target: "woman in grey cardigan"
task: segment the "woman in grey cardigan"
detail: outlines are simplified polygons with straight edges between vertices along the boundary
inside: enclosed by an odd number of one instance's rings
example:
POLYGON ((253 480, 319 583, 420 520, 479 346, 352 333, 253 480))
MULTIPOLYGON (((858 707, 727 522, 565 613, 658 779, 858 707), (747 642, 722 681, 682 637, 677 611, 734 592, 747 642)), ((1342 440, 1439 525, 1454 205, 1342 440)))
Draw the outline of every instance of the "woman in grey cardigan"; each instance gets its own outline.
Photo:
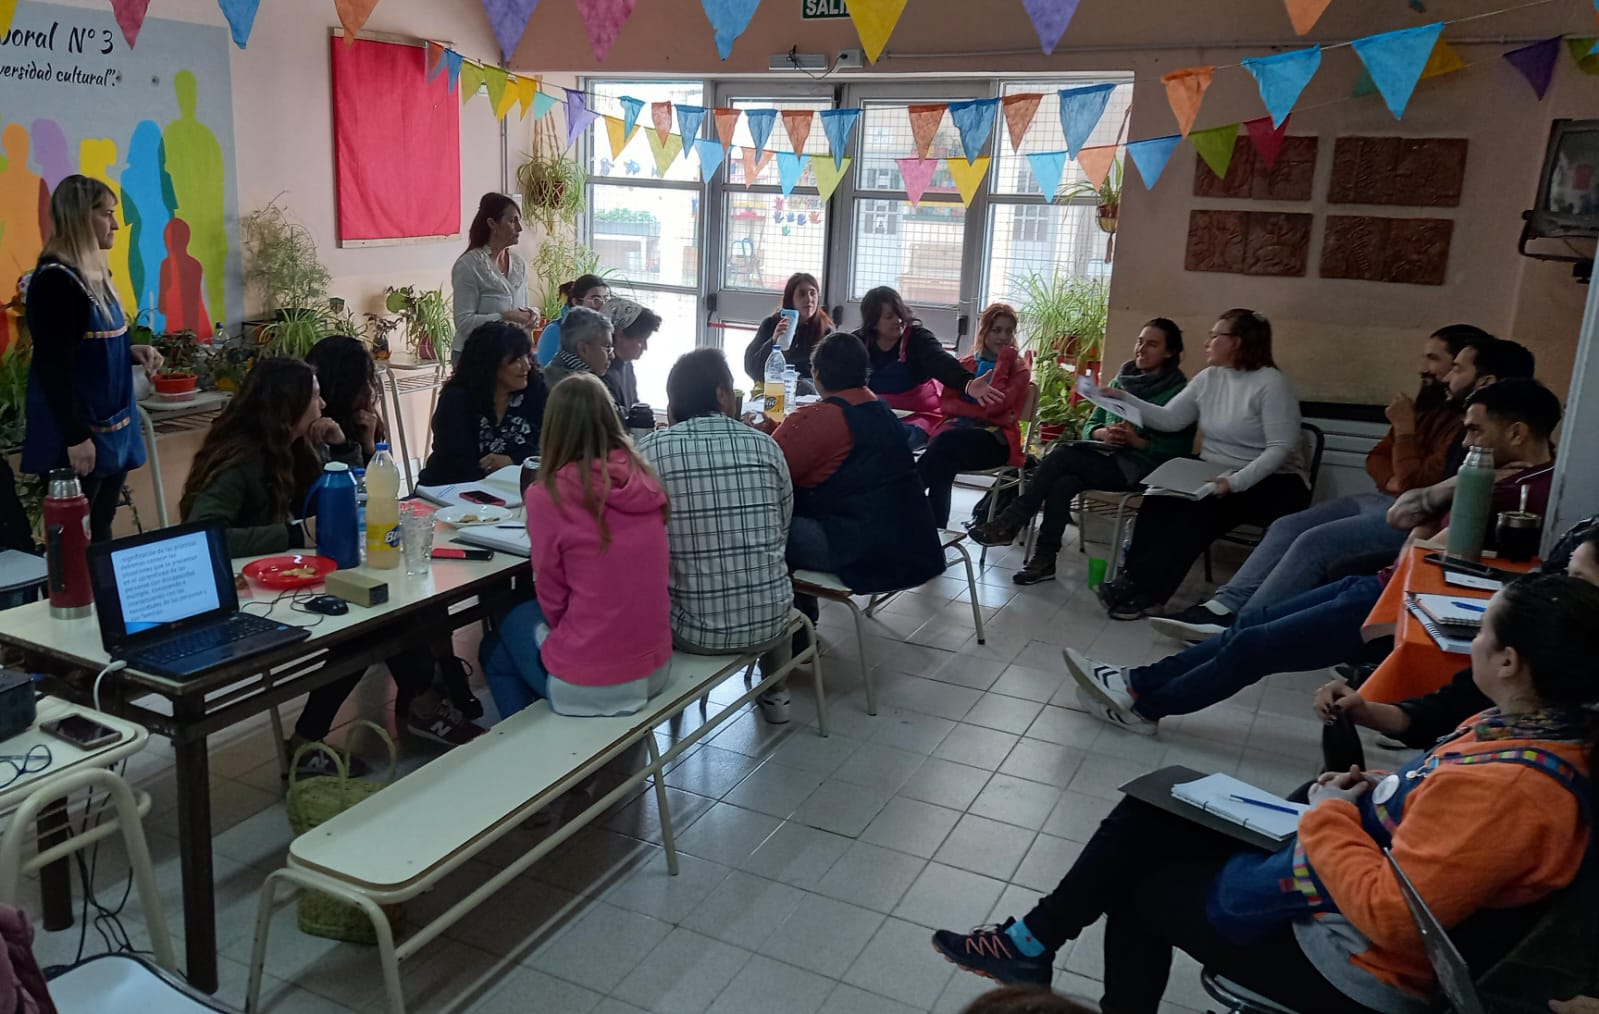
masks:
POLYGON ((452 345, 452 360, 458 357, 468 337, 479 326, 490 321, 505 320, 530 330, 539 322, 539 312, 528 306, 528 274, 526 261, 514 249, 522 229, 521 215, 515 201, 503 194, 489 193, 483 196, 469 229, 469 247, 456 261, 452 270, 453 308, 456 331, 452 345))

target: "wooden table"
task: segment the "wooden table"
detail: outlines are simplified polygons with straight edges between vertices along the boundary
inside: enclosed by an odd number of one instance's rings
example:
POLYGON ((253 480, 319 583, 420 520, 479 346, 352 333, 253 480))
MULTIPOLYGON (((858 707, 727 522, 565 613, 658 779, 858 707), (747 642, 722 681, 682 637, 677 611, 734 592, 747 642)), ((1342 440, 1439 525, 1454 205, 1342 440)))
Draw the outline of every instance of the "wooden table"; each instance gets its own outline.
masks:
MULTIPOLYGON (((352 605, 347 615, 323 617, 308 639, 180 681, 129 670, 108 674, 101 683, 101 708, 169 738, 174 746, 188 978, 193 985, 210 993, 217 988, 217 973, 207 737, 326 684, 407 650, 422 650, 431 638, 503 611, 532 595, 528 561, 499 553, 490 561, 434 561, 430 575, 409 578, 402 569, 366 571, 388 582, 391 601, 370 609, 352 605)), ((60 621, 50 618, 47 602, 38 602, 0 613, 0 643, 23 649, 33 670, 55 674, 49 689, 78 701, 89 699, 95 676, 109 663, 95 617, 60 621)), ((307 623, 316 618, 289 612, 286 600, 270 615, 288 623, 307 623)), ((253 601, 270 601, 270 595, 258 592, 253 601)))

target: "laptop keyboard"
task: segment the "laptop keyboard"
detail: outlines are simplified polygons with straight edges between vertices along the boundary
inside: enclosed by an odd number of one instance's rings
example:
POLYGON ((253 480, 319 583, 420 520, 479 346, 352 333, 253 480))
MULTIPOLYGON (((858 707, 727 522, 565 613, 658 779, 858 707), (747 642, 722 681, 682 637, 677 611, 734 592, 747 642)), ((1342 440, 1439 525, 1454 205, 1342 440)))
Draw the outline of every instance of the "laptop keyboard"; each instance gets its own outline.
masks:
POLYGON ((281 624, 258 616, 240 613, 229 618, 223 623, 192 633, 140 648, 137 653, 141 660, 157 663, 170 664, 197 654, 279 629, 281 624))

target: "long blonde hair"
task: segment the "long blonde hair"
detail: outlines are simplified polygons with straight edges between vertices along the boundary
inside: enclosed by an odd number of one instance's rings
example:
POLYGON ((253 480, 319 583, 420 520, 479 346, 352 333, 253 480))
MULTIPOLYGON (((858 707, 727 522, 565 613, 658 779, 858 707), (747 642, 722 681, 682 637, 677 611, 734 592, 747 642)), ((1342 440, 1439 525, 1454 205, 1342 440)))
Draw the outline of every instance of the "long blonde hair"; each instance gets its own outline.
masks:
POLYGON ((90 289, 103 300, 114 301, 106 252, 101 249, 92 224, 92 214, 102 200, 109 198, 113 206, 118 202, 115 192, 101 180, 74 173, 62 179, 51 196, 50 207, 53 234, 41 251, 76 269, 90 289))
MULTIPOLYGON (((604 509, 611 487, 609 470, 600 467, 600 488, 596 491, 593 480, 595 462, 603 463, 617 450, 626 451, 632 473, 643 473, 660 486, 660 480, 638 452, 621 425, 613 398, 598 377, 587 374, 572 374, 555 385, 547 399, 540 437, 540 480, 559 511, 561 505, 557 474, 568 464, 576 464, 583 491, 583 506, 598 522, 602 551, 610 546, 611 534, 604 518, 604 509)), ((667 507, 662 506, 663 524, 667 517, 667 507)))

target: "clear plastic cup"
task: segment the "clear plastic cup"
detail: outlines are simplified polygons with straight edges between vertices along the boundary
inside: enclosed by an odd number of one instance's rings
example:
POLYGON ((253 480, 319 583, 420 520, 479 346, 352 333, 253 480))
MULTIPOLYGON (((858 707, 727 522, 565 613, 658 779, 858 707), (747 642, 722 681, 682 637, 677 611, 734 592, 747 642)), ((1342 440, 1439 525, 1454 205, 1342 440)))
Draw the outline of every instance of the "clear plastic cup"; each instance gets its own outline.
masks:
POLYGON ((411 577, 429 574, 434 536, 434 522, 433 511, 415 506, 407 506, 401 513, 400 521, 402 552, 406 574, 411 577))

